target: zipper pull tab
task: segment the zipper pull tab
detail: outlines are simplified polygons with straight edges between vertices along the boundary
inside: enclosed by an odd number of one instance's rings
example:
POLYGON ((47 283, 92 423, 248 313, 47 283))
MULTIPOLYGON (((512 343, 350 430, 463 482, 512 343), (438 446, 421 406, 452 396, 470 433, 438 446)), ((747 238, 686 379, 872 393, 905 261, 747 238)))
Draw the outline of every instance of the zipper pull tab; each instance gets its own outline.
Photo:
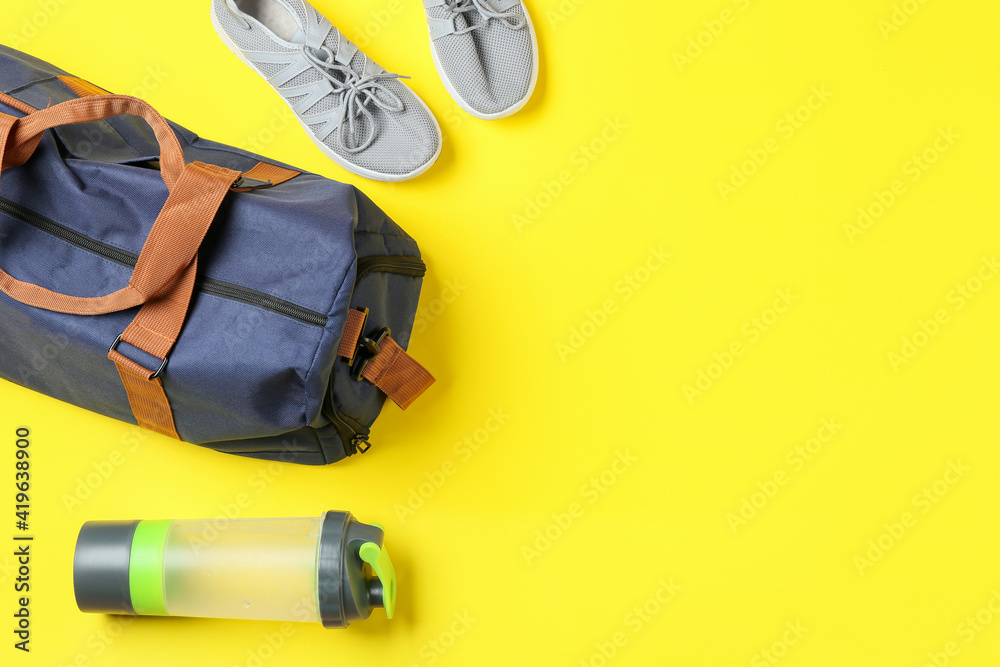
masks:
POLYGON ((356 453, 364 454, 371 448, 371 444, 368 440, 368 434, 358 434, 352 439, 351 443, 356 453))

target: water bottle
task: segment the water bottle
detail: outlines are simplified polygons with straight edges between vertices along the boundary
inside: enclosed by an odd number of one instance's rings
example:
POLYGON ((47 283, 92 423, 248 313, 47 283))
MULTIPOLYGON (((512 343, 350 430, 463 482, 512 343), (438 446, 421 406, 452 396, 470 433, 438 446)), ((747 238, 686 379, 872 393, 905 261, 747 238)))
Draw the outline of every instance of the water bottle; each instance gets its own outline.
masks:
POLYGON ((358 522, 349 512, 328 512, 320 518, 106 521, 85 522, 80 531, 74 557, 74 587, 77 604, 82 612, 284 621, 320 622, 327 628, 348 626, 352 621, 368 618, 374 608, 383 607, 389 619, 393 616, 396 598, 395 572, 385 546, 382 526, 358 522))

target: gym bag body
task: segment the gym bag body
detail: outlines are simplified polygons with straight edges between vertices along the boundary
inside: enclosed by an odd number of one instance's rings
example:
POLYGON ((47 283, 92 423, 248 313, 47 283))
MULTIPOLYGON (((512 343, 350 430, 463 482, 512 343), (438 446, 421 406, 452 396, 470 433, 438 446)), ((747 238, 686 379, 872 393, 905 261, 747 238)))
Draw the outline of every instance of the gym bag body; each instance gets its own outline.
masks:
POLYGON ((368 448, 368 432, 387 395, 405 409, 434 379, 406 353, 425 268, 416 243, 356 188, 282 165, 238 149, 208 141, 162 118, 145 101, 112 94, 25 54, 0 46, 0 309, 0 377, 82 408, 222 452, 307 464, 328 464, 368 448))

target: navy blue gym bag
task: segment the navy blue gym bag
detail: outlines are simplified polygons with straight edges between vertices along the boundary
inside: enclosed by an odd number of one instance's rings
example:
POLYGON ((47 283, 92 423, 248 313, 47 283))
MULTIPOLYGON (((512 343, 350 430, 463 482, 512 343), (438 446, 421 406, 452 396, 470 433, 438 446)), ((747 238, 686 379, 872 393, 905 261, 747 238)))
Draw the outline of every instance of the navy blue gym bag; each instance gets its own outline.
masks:
POLYGON ((355 187, 303 172, 235 148, 208 141, 165 119, 139 98, 114 95, 32 57, 0 45, 0 329, 0 377, 63 401, 185 441, 229 453, 306 464, 327 464, 368 449, 368 433, 387 395, 404 409, 434 381, 406 352, 425 268, 416 243, 355 187))

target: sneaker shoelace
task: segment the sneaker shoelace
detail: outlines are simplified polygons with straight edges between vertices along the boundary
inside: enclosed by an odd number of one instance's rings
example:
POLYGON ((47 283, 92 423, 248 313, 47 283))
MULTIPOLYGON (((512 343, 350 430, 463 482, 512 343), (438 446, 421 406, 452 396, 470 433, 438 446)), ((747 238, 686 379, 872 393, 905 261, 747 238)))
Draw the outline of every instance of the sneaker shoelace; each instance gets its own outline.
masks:
POLYGON ((337 63, 332 52, 325 45, 318 50, 325 58, 309 47, 303 44, 302 53, 315 69, 329 81, 333 88, 333 94, 343 97, 337 132, 337 142, 344 151, 353 154, 358 153, 370 147, 376 136, 376 127, 373 111, 367 107, 370 103, 387 112, 402 112, 405 106, 402 100, 381 82, 390 80, 411 78, 393 73, 384 73, 361 76, 350 67, 337 63), (357 143, 359 124, 356 119, 363 116, 367 120, 368 130, 367 135, 361 143, 357 143), (377 93, 382 93, 386 99, 381 98, 377 93), (350 141, 345 140, 345 132, 350 141))
POLYGON ((478 12, 483 19, 483 21, 455 31, 455 34, 467 34, 488 24, 491 19, 499 20, 510 29, 519 30, 527 26, 524 17, 509 10, 502 12, 497 12, 484 0, 446 0, 446 7, 450 16, 472 12, 478 12))

